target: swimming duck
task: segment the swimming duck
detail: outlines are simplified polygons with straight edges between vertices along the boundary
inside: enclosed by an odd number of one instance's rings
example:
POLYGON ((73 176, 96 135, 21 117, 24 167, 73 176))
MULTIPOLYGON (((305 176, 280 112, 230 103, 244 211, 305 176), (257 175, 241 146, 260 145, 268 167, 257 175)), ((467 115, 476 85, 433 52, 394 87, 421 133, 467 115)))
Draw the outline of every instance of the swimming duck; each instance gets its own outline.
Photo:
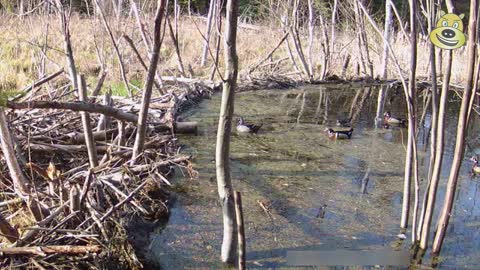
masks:
POLYGON ((324 130, 326 131, 329 138, 332 139, 351 139, 351 137, 353 133, 353 128, 349 128, 351 129, 347 131, 336 131, 330 128, 328 128, 324 130))
POLYGON ((347 119, 337 119, 336 124, 338 126, 349 127, 350 125, 351 119, 352 119, 351 117, 347 119))
POLYGON ((473 156, 470 160, 474 162, 473 166, 472 167, 471 172, 472 176, 477 175, 479 175, 480 173, 480 165, 478 164, 478 160, 477 156, 473 156))
POLYGON ((394 117, 392 116, 390 112, 385 112, 384 115, 384 123, 391 125, 405 125, 407 124, 407 120, 405 119, 394 117))
POLYGON ((257 133, 259 129, 260 129, 262 125, 248 124, 246 123, 242 117, 241 116, 238 120, 236 128, 238 133, 257 133))

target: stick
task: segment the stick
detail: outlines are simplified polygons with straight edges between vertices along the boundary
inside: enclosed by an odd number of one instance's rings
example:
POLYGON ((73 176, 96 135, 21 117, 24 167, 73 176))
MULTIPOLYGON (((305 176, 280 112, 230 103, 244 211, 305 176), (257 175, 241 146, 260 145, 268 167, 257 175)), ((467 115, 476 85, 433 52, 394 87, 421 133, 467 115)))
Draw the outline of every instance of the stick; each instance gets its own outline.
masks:
POLYGON ((62 246, 45 246, 23 247, 10 247, 0 248, 0 255, 5 255, 9 256, 14 255, 36 255, 45 256, 48 254, 77 254, 94 253, 98 253, 101 251, 101 247, 97 245, 85 246, 81 246, 66 245, 62 246))
POLYGON ((362 180, 362 185, 361 190, 362 194, 366 194, 367 192, 367 188, 369 180, 369 177, 370 169, 368 169, 364 176, 362 180))
POLYGON ((42 78, 38 80, 31 85, 23 89, 20 94, 13 98, 12 101, 18 100, 19 99, 25 96, 25 95, 36 87, 38 87, 50 81, 60 75, 64 72, 63 68, 58 71, 48 76, 42 78))
MULTIPOLYGON (((92 96, 94 97, 98 95, 103 85, 105 79, 107 75, 107 72, 103 71, 101 74, 97 84, 91 95, 92 96)), ((92 99, 93 101, 93 98, 92 99)))
MULTIPOLYGON (((98 166, 98 158, 95 146, 95 143, 91 126, 89 112, 81 112, 81 115, 84 132, 86 144, 88 152, 89 160, 91 168, 98 166)), ((84 102, 88 101, 87 95, 86 82, 84 77, 81 73, 78 78, 79 83, 79 87, 78 91, 79 99, 84 102)))

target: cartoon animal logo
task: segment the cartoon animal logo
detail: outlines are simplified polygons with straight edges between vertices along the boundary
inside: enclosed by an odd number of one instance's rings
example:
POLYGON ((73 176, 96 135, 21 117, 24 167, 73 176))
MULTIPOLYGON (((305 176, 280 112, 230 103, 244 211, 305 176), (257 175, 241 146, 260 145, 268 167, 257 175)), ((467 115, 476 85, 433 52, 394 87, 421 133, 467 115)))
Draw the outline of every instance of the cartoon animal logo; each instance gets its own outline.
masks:
POLYGON ((457 15, 452 13, 446 14, 443 10, 440 13, 441 18, 437 22, 436 27, 430 34, 430 39, 432 43, 436 46, 440 48, 449 50, 459 48, 465 45, 466 38, 463 32, 464 26, 462 20, 464 18, 464 14, 457 15))

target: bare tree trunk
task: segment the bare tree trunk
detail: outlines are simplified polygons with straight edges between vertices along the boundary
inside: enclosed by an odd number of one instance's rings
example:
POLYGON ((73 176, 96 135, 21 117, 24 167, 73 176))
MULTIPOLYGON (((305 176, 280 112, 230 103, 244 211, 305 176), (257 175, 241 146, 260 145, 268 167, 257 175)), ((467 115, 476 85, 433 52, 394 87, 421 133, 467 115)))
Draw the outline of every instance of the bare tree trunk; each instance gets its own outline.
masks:
POLYGON ((416 17, 417 13, 417 4, 416 0, 409 0, 410 8, 410 16, 411 32, 410 34, 411 56, 409 86, 409 94, 407 102, 410 109, 408 113, 409 117, 408 134, 408 142, 411 146, 412 156, 406 158, 412 161, 412 166, 414 185, 414 199, 412 229, 412 242, 415 243, 418 238, 416 232, 419 201, 419 192, 418 169, 417 155, 416 132, 416 107, 415 103, 416 93, 416 78, 417 56, 417 21, 416 17))
POLYGON ((309 21, 309 33, 308 54, 308 64, 310 73, 313 78, 314 76, 313 56, 313 52, 314 32, 315 24, 314 13, 313 0, 308 0, 308 4, 309 18, 308 23, 309 21))
POLYGON ((246 252, 245 235, 244 224, 242 204, 241 193, 237 191, 234 191, 235 210, 236 214, 237 225, 238 237, 238 269, 241 270, 245 270, 246 268, 246 252))
MULTIPOLYGON (((285 8, 284 13, 282 17, 282 26, 284 34, 289 33, 290 33, 289 28, 290 28, 289 21, 289 10, 291 3, 292 0, 288 0, 285 4, 285 8)), ((285 45, 288 54, 293 66, 295 71, 299 73, 299 69, 296 62, 291 49, 290 44, 288 40, 287 39, 285 45)))
POLYGON ((146 81, 142 97, 142 102, 138 120, 136 136, 131 160, 133 165, 135 163, 137 158, 143 151, 144 146, 145 142, 145 137, 147 125, 148 110, 152 93, 153 85, 157 68, 159 57, 161 42, 161 26, 165 9, 165 0, 158 0, 157 8, 155 17, 154 34, 154 44, 146 81))
POLYGON ((222 19, 222 15, 221 11, 222 9, 223 1, 217 1, 217 9, 215 21, 216 33, 215 31, 216 41, 215 54, 214 58, 214 62, 212 65, 212 69, 210 77, 210 80, 213 81, 215 77, 216 72, 219 72, 218 65, 220 55, 221 43, 221 37, 222 19))
MULTIPOLYGON (((434 162, 433 168, 430 181, 428 188, 428 193, 427 202, 420 240, 420 248, 426 250, 428 246, 428 238, 429 240, 431 222, 433 217, 435 203, 438 185, 440 178, 443 158, 444 142, 445 116, 447 109, 447 103, 452 64, 452 50, 448 50, 447 55, 445 70, 442 81, 442 86, 439 105, 437 124, 436 144, 434 162)), ((454 13, 454 9, 449 9, 448 13, 454 13)), ((449 7, 454 8, 450 4, 449 7)))
POLYGON ((133 94, 130 88, 128 80, 126 76, 125 66, 124 65, 121 53, 120 52, 117 43, 108 23, 103 10, 100 5, 99 6, 98 0, 94 0, 99 11, 105 28, 108 33, 110 38, 119 62, 122 79, 130 97, 133 97, 133 94))
POLYGON ((216 0, 211 0, 210 3, 207 21, 206 31, 203 49, 202 52, 202 56, 200 65, 203 67, 205 66, 208 52, 209 48, 209 43, 211 34, 212 22, 215 15, 216 4, 216 0))
POLYGON ((329 44, 329 39, 326 26, 324 23, 324 21, 323 17, 321 13, 319 13, 319 19, 322 30, 323 41, 321 44, 322 49, 323 53, 323 61, 321 70, 320 75, 320 80, 324 80, 328 72, 330 59, 331 57, 331 49, 332 49, 329 44))
POLYGON ((57 0, 56 5, 59 10, 62 27, 64 38, 64 43, 65 51, 69 68, 69 74, 72 85, 74 89, 78 89, 77 72, 74 59, 72 47, 70 39, 70 31, 69 24, 70 18, 67 13, 62 4, 59 0, 57 0))
POLYGON ((169 19, 167 19, 167 21, 169 29, 170 36, 173 42, 175 48, 176 56, 177 54, 178 67, 180 72, 183 77, 186 77, 186 74, 184 68, 183 62, 181 56, 178 40, 178 32, 177 34, 175 33, 174 32, 173 28, 169 19))
POLYGON ((333 51, 335 51, 335 47, 336 29, 336 16, 338 4, 338 0, 334 0, 334 3, 332 11, 331 26, 331 40, 330 49, 333 51))
POLYGON ((300 36, 298 30, 298 18, 299 0, 293 0, 294 4, 292 15, 293 24, 290 28, 290 37, 291 37, 294 44, 297 55, 303 67, 303 71, 309 80, 313 80, 312 75, 310 72, 309 67, 305 58, 305 55, 303 51, 300 36))
MULTIPOLYGON (((387 79, 388 75, 388 59, 389 55, 388 48, 388 42, 390 42, 390 37, 392 21, 392 17, 391 0, 387 0, 385 3, 385 18, 384 39, 384 43, 382 57, 382 62, 381 75, 380 75, 382 79, 387 79)), ((376 126, 379 127, 383 121, 383 111, 386 95, 387 90, 387 86, 383 85, 380 90, 378 94, 377 103, 377 109, 375 123, 376 126)))
MULTIPOLYGON (((432 84, 431 90, 432 114, 431 122, 432 124, 430 134, 431 134, 430 143, 430 155, 428 176, 427 179, 428 183, 426 188, 422 205, 422 210, 420 214, 418 226, 417 230, 417 234, 420 238, 420 248, 425 249, 426 242, 422 243, 424 238, 422 234, 427 207, 428 201, 428 193, 431 186, 434 165, 436 156, 438 125, 438 115, 439 107, 438 100, 437 77, 436 70, 435 47, 432 42, 429 44, 430 54, 430 68, 432 84)), ((435 13, 434 0, 428 0, 427 3, 428 23, 429 31, 433 30, 435 23, 435 13)))
POLYGON ((467 53, 467 59, 469 59, 467 70, 467 78, 462 100, 459 116, 457 131, 456 142, 452 166, 447 184, 447 188, 443 207, 440 215, 432 248, 432 253, 438 255, 441 249, 451 214, 452 216, 452 211, 460 167, 462 163, 465 147, 465 138, 467 134, 468 118, 468 112, 472 89, 476 57, 477 59, 476 50, 477 21, 478 17, 478 0, 470 0, 470 14, 468 30, 467 53))
POLYGON ((224 228, 221 255, 221 261, 229 263, 234 263, 236 244, 236 223, 233 196, 233 189, 231 179, 229 163, 230 142, 230 138, 234 108, 234 95, 237 83, 238 69, 238 58, 236 50, 237 23, 238 15, 238 0, 228 0, 227 5, 227 13, 225 39, 224 47, 225 49, 225 58, 226 74, 223 86, 222 100, 217 134, 216 155, 216 169, 218 190, 223 212, 223 218, 224 228))

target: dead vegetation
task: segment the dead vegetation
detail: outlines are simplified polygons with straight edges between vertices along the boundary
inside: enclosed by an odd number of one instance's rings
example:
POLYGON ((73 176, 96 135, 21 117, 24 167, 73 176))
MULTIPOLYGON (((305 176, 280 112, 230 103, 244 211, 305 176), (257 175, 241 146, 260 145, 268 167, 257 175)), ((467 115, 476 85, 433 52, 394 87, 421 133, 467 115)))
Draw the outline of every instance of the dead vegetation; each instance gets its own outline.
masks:
MULTIPOLYGON (((19 107, 8 114, 13 139, 20 165, 24 168, 35 198, 41 206, 40 216, 32 215, 32 205, 18 198, 3 160, 1 164, 3 174, 0 179, 1 200, 0 213, 5 223, 12 226, 10 236, 4 233, 0 252, 2 256, 0 267, 48 267, 87 268, 98 267, 103 263, 117 262, 115 269, 139 269, 141 265, 132 248, 125 231, 129 220, 140 218, 149 222, 164 220, 168 216, 169 184, 168 178, 174 171, 174 167, 192 174, 188 156, 178 156, 177 151, 178 145, 174 135, 178 132, 195 132, 197 124, 176 122, 177 113, 212 93, 210 87, 198 83, 164 86, 170 93, 153 98, 149 112, 149 129, 144 151, 134 166, 129 163, 136 128, 135 121, 128 122, 117 115, 91 114, 90 122, 94 128, 93 135, 95 151, 98 155, 98 165, 90 169, 80 113, 45 107, 38 108, 34 105, 43 102, 89 106, 98 106, 102 96, 92 97, 89 102, 68 102, 74 94, 65 87, 60 87, 50 91, 44 85, 36 88, 33 94, 21 97, 14 101, 9 101, 7 106, 14 107, 18 104, 28 104, 32 106, 19 107), (14 244, 7 248, 6 240, 14 244)), ((113 95, 111 102, 103 107, 120 111, 124 115, 136 116, 139 109, 138 99, 131 100, 113 95)))

